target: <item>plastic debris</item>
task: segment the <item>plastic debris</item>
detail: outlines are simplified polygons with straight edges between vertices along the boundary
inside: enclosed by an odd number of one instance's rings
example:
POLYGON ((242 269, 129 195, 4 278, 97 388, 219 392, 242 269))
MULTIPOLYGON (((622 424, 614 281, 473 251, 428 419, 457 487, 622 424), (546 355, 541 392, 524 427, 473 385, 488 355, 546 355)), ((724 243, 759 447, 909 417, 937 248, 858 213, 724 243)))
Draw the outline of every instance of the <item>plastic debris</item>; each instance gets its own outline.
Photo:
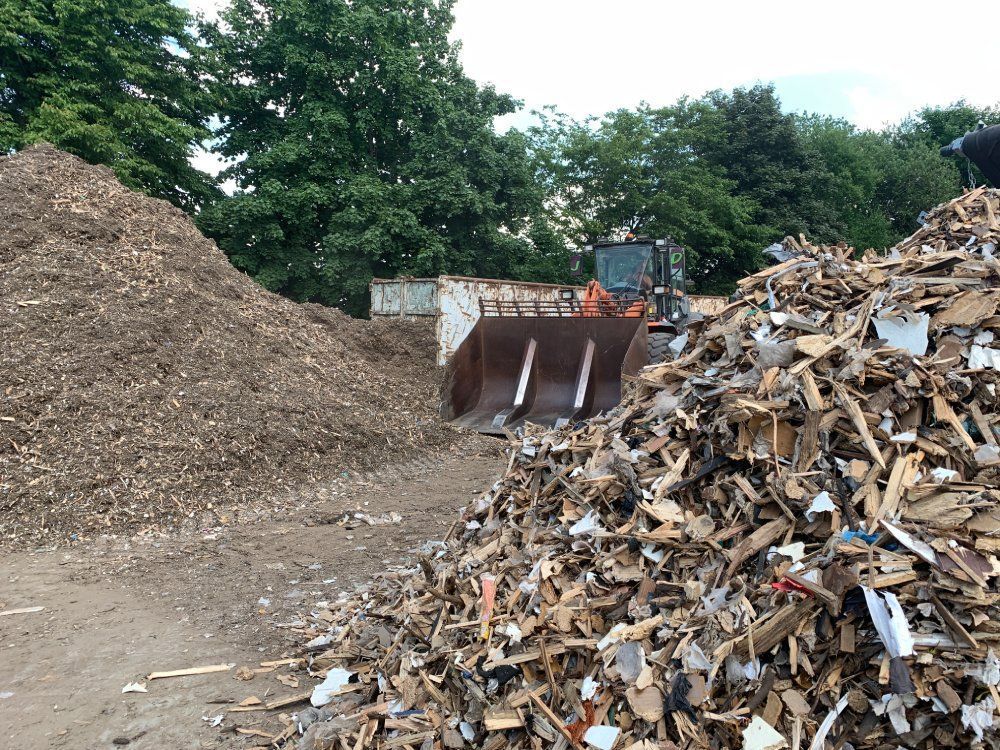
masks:
POLYGON ((315 687, 309 700, 314 707, 321 707, 328 703, 349 683, 352 673, 345 669, 339 668, 333 668, 327 674, 323 682, 315 687))

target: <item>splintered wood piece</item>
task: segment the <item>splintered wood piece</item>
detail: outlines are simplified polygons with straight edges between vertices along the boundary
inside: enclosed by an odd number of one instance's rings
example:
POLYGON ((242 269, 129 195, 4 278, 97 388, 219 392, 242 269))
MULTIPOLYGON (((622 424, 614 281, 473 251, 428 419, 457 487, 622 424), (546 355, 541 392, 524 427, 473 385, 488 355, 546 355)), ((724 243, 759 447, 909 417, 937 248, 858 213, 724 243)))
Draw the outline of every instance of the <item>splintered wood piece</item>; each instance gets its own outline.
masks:
POLYGON ((970 451, 975 451, 977 446, 948 402, 940 393, 935 392, 932 399, 934 411, 938 419, 949 424, 970 451))
POLYGON ((519 728, 524 726, 523 718, 515 711, 504 711, 497 710, 487 713, 484 717, 484 725, 487 731, 491 732, 519 728))
POLYGON ((978 429, 987 443, 995 447, 999 445, 991 425, 983 413, 978 402, 974 401, 970 405, 970 411, 978 429))
POLYGON ((969 646, 974 649, 979 649, 979 642, 966 630, 953 614, 948 607, 945 606, 937 596, 932 594, 930 599, 934 605, 937 612, 942 618, 950 630, 969 646))
POLYGON ((234 668, 236 664, 221 664, 198 667, 168 671, 150 673, 147 677, 148 680, 204 674, 228 671, 234 668))
POLYGON ((844 653, 855 653, 855 627, 853 623, 845 623, 841 626, 839 650, 844 653))
POLYGON ((894 463, 882 499, 882 503, 874 517, 873 522, 888 518, 894 518, 905 487, 913 481, 920 469, 924 456, 923 451, 917 451, 904 456, 898 457, 894 463))
POLYGON ((532 692, 529 692, 528 695, 530 699, 546 718, 552 727, 558 731, 575 750, 584 750, 582 746, 577 742, 564 724, 541 699, 532 692))
POLYGON ((840 598, 832 592, 820 585, 802 576, 787 571, 783 576, 813 593, 819 599, 823 602, 834 616, 839 615, 840 607, 840 598))
POLYGON ((818 607, 816 600, 808 599, 786 605, 772 615, 759 627, 750 626, 746 635, 734 644, 732 653, 744 660, 750 656, 751 648, 756 653, 765 653, 794 632, 800 623, 810 618, 816 611, 818 607))
POLYGON ((840 402, 849 416, 865 447, 873 458, 882 468, 886 467, 881 451, 871 433, 862 410, 854 398, 850 396, 842 386, 836 385, 835 388, 840 402))
POLYGON ((812 373, 810 370, 806 369, 801 373, 800 380, 801 378, 803 396, 809 410, 818 412, 824 410, 824 400, 818 388, 812 373))
POLYGON ((296 704, 302 702, 309 700, 312 697, 313 690, 307 691, 271 701, 266 704, 266 708, 270 710, 296 704))
POLYGON ((742 562, 760 550, 770 545, 782 536, 789 527, 789 520, 783 516, 762 526, 740 542, 728 553, 730 560, 724 578, 729 579, 742 562))
POLYGON ((40 612, 44 610, 45 606, 34 606, 32 607, 27 607, 23 608, 11 609, 0 611, 0 617, 23 614, 28 614, 40 612))

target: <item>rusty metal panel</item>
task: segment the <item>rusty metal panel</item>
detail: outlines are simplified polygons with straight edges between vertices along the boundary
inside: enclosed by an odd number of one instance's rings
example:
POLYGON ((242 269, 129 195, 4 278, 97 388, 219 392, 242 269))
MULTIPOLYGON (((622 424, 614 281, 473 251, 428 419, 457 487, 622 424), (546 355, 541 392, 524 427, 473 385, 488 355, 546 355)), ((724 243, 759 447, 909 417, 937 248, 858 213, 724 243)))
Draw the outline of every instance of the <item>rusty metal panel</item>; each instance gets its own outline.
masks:
POLYGON ((720 312, 728 303, 728 298, 723 296, 703 295, 688 295, 688 299, 691 312, 696 312, 705 315, 714 315, 720 312))
POLYGON ((480 316, 479 299, 526 302, 539 301, 555 301, 559 299, 559 290, 573 288, 579 293, 581 288, 547 284, 450 276, 441 276, 437 281, 437 301, 438 315, 436 325, 438 348, 438 364, 444 366, 473 329, 480 316))
POLYGON ((402 282, 398 280, 388 280, 376 279, 371 282, 370 289, 370 317, 385 316, 399 316, 401 311, 401 292, 402 282))
POLYGON ((370 312, 371 317, 432 317, 437 315, 437 278, 427 279, 373 279, 370 286, 371 297, 370 312))
POLYGON ((437 312, 437 279, 414 279, 403 282, 403 294, 402 307, 404 316, 435 316, 437 312))

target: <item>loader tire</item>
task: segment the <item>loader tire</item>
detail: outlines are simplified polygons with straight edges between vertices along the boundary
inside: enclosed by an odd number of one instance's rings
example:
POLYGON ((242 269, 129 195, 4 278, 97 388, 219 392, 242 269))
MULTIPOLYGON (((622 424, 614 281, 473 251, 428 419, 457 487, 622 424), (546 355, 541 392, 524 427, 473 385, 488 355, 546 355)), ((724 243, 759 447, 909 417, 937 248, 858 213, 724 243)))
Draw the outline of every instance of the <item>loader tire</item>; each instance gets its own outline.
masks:
POLYGON ((658 332, 654 333, 648 333, 648 355, 650 364, 655 364, 668 360, 668 344, 675 338, 675 334, 658 332))

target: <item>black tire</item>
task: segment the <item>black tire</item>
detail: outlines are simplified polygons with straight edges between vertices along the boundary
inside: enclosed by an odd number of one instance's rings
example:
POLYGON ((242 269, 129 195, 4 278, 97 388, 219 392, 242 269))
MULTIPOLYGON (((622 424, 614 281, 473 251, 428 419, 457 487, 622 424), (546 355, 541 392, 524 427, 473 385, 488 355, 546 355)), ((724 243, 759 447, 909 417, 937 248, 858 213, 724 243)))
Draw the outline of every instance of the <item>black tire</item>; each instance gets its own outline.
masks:
POLYGON ((675 334, 659 332, 650 332, 648 335, 648 350, 649 362, 652 364, 663 362, 669 359, 668 352, 668 344, 675 338, 675 334))

